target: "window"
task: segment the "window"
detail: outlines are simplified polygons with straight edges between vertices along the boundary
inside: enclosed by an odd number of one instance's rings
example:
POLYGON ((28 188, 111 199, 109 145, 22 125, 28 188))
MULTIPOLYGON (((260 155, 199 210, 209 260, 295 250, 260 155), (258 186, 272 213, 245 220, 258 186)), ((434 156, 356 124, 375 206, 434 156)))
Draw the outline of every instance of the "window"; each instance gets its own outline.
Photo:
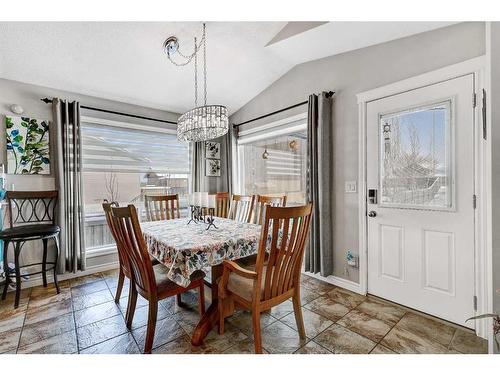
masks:
POLYGON ((181 208, 186 207, 189 186, 190 164, 188 145, 178 142, 176 134, 172 131, 161 129, 155 130, 151 127, 124 127, 104 125, 84 121, 82 129, 83 165, 83 182, 85 213, 85 241, 88 251, 114 245, 114 241, 108 229, 101 205, 103 200, 116 201, 122 206, 133 203, 138 209, 140 219, 145 219, 144 194, 179 194, 181 208))
POLYGON ((452 189, 453 175, 451 171, 451 100, 381 116, 379 136, 380 140, 380 177, 381 205, 403 208, 438 209, 450 209, 453 205, 452 189))
POLYGON ((278 195, 287 195, 287 205, 297 205, 304 204, 306 200, 306 181, 307 145, 306 124, 302 121, 297 125, 280 127, 279 131, 274 128, 258 132, 254 131, 250 135, 244 133, 238 140, 239 178, 240 190, 242 194, 278 195))

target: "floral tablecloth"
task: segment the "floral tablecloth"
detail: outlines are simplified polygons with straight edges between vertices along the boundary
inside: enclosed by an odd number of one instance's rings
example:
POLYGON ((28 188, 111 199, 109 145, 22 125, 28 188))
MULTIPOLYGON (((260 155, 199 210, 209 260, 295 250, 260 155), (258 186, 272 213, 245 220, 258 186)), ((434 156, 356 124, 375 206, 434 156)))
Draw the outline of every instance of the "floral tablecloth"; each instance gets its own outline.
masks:
POLYGON ((191 274, 198 270, 208 271, 211 266, 219 264, 225 259, 236 259, 248 256, 256 253, 261 230, 261 226, 222 218, 216 218, 215 223, 217 227, 206 230, 207 224, 192 222, 187 226, 188 218, 140 223, 150 253, 169 269, 167 276, 176 283, 182 286, 189 286, 191 274))

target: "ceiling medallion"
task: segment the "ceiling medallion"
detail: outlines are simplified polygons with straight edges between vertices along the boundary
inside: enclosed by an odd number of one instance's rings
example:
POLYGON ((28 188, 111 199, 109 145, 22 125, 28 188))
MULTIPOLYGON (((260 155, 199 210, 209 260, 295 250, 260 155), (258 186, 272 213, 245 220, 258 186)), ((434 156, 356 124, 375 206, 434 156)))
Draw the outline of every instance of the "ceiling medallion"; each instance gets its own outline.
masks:
POLYGON ((174 36, 169 37, 163 44, 163 49, 167 56, 170 62, 177 66, 185 66, 194 60, 194 82, 195 104, 194 108, 183 114, 178 120, 177 134, 180 141, 188 141, 195 142, 208 140, 222 136, 228 132, 228 112, 226 107, 221 105, 207 105, 207 91, 206 46, 206 26, 204 22, 202 38, 198 45, 196 36, 194 39, 194 52, 189 55, 185 55, 180 51, 178 38, 174 36), (204 93, 204 102, 202 106, 198 106, 198 73, 197 69, 198 63, 198 54, 202 48, 203 52, 203 71, 204 93), (181 63, 173 59, 176 54, 184 60, 181 63))

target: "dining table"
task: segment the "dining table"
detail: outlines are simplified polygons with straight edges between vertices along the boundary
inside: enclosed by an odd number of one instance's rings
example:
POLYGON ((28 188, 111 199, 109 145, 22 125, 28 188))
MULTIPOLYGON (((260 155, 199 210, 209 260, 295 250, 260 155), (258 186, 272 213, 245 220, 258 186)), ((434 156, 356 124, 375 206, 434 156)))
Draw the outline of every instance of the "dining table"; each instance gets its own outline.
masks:
POLYGON ((210 276, 211 298, 211 303, 192 334, 191 342, 195 346, 201 345, 205 337, 217 323, 218 319, 217 279, 222 275, 222 264, 224 260, 235 260, 248 257, 257 253, 261 230, 261 225, 242 222, 224 218, 216 217, 214 221, 215 225, 207 229, 208 225, 202 221, 194 222, 187 218, 146 222, 140 223, 149 253, 167 268, 167 277, 174 282, 181 286, 187 286, 191 281, 191 275, 198 271, 203 271, 210 276))

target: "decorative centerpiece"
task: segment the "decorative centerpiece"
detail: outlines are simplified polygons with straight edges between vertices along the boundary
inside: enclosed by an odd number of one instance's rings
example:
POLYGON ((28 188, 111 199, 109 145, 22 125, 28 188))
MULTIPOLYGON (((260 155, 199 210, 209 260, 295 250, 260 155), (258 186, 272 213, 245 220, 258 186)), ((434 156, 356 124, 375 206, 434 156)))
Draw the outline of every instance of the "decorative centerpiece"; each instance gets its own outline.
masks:
POLYGON ((208 192, 195 192, 189 195, 190 219, 187 224, 188 226, 191 222, 198 223, 203 223, 208 224, 206 231, 212 227, 217 228, 214 222, 215 206, 215 195, 209 195, 208 192))

